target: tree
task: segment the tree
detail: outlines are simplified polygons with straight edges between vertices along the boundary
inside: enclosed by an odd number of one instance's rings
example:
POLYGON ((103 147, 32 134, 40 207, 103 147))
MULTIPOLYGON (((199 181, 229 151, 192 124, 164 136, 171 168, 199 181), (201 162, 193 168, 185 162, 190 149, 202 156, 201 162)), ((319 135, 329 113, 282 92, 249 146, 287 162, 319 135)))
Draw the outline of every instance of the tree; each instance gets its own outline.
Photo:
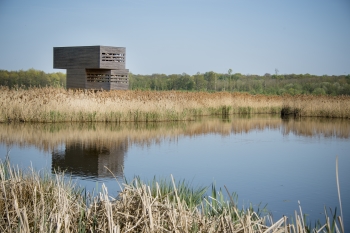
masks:
POLYGON ((232 70, 231 67, 228 71, 228 82, 229 82, 228 86, 228 90, 231 91, 231 78, 232 70))
POLYGON ((168 82, 168 90, 177 90, 176 83, 176 79, 177 81, 178 75, 176 74, 170 74, 172 75, 168 76, 169 77, 168 82))
POLYGON ((199 91, 202 90, 206 90, 207 88, 207 82, 204 78, 204 75, 199 73, 198 71, 197 74, 193 76, 194 80, 194 86, 195 90, 199 91))
POLYGON ((235 74, 231 76, 234 81, 234 86, 233 87, 234 89, 237 88, 237 80, 241 78, 242 76, 242 74, 240 73, 235 73, 235 74))
POLYGON ((207 82, 207 90, 215 90, 216 86, 216 74, 212 71, 208 72, 207 71, 204 75, 204 77, 207 82))

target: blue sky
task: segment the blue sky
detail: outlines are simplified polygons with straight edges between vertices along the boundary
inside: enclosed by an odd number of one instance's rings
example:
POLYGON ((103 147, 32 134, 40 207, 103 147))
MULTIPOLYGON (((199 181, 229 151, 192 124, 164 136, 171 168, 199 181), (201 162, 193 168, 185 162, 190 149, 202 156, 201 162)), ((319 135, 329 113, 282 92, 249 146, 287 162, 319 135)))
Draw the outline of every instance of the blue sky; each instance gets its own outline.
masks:
POLYGON ((194 74, 200 72, 212 71, 226 73, 228 69, 244 74, 257 74, 274 73, 277 68, 281 74, 301 73, 337 75, 350 74, 350 0, 344 0, 146 0, 84 0, 62 0, 58 1, 42 0, 0 0, 0 69, 16 70, 33 68, 47 72, 66 71, 53 69, 53 47, 98 45, 126 47, 126 66, 132 73, 141 74, 163 73, 167 74, 182 73, 194 74))

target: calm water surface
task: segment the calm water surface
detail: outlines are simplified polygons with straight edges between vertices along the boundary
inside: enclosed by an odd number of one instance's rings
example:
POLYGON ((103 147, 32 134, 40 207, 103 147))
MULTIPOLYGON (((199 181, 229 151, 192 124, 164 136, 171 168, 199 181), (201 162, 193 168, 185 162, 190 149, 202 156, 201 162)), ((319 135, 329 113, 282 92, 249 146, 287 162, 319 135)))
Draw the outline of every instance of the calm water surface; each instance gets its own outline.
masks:
POLYGON ((155 176, 169 178, 171 174, 178 180, 184 179, 194 186, 209 186, 213 183, 222 188, 227 187, 230 192, 237 192, 240 206, 266 204, 276 221, 284 215, 293 216, 294 210, 298 210, 298 199, 310 222, 319 219, 324 223, 324 206, 332 208, 339 207, 335 174, 335 159, 339 156, 339 176, 345 227, 350 230, 350 138, 350 120, 315 119, 283 120, 277 117, 267 116, 236 117, 226 119, 212 118, 203 118, 194 122, 158 123, 132 123, 108 124, 104 123, 64 124, 0 124, 0 158, 4 159, 8 151, 12 164, 17 164, 22 168, 28 168, 31 164, 34 168, 53 172, 58 169, 62 169, 71 174, 78 183, 89 190, 100 189, 102 182, 107 185, 110 195, 116 196, 120 186, 114 177, 115 175, 120 182, 124 176, 130 180, 136 175, 147 181, 155 176))

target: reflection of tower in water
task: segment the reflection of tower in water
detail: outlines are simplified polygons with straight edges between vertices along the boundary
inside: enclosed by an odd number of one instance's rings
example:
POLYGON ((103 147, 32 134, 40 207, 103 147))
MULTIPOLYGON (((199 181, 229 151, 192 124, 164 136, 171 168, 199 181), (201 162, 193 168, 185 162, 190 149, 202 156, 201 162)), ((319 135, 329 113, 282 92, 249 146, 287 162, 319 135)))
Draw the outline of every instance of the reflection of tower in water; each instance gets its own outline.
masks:
POLYGON ((126 139, 121 141, 116 141, 112 143, 88 142, 70 142, 66 143, 65 150, 61 151, 54 150, 52 153, 52 171, 58 170, 78 176, 87 177, 113 177, 112 173, 117 177, 123 177, 124 156, 128 148, 128 140, 126 139))

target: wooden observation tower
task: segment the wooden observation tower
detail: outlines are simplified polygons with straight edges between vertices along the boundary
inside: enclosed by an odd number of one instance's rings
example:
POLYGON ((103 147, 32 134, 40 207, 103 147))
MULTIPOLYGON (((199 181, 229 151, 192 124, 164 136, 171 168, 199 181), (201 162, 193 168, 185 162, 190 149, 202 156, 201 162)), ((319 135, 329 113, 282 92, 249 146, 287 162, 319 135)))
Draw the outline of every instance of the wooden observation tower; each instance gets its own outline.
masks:
POLYGON ((125 47, 97 46, 79 46, 75 47, 53 47, 53 68, 63 69, 67 70, 66 74, 67 80, 66 85, 68 89, 89 89, 102 90, 100 89, 109 90, 127 90, 129 87, 129 80, 128 76, 129 70, 125 68, 126 51, 125 47))

